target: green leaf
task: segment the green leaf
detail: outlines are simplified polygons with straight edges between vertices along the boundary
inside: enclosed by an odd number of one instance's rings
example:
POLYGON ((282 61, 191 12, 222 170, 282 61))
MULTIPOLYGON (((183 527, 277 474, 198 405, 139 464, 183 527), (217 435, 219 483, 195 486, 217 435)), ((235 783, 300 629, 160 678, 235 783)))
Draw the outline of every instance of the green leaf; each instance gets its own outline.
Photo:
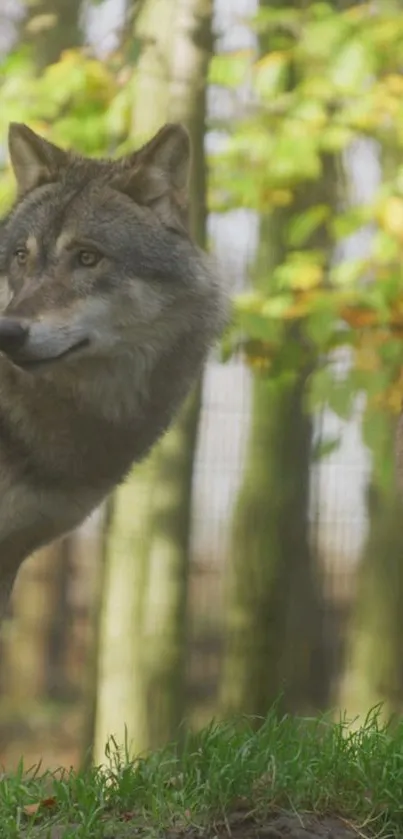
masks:
POLYGON ((324 459, 335 452, 340 447, 341 441, 341 436, 331 438, 319 439, 313 446, 311 454, 311 461, 314 463, 318 462, 324 459))
POLYGON ((335 313, 330 301, 325 299, 323 306, 310 314, 307 318, 304 324, 304 330, 309 339, 313 341, 317 347, 324 350, 327 346, 333 335, 337 324, 335 313))
POLYGON ((253 55, 252 50, 242 50, 224 55, 214 55, 209 66, 209 84, 232 88, 237 87, 244 82, 247 72, 251 66, 253 55))
POLYGON ((289 308, 293 301, 292 295, 278 295, 268 299, 264 304, 262 308, 262 314, 269 318, 282 318, 284 314, 289 308))
POLYGON ((305 60, 312 59, 328 61, 330 56, 334 53, 344 34, 346 26, 342 16, 333 13, 331 8, 327 6, 328 12, 322 20, 312 21, 307 23, 304 28, 299 49, 302 55, 305 60))
POLYGON ((323 408, 328 402, 329 394, 333 388, 335 383, 332 369, 330 365, 326 365, 315 370, 310 376, 307 383, 307 388, 306 399, 308 408, 312 413, 319 408, 323 408))
POLYGON ((225 363, 231 358, 238 348, 239 342, 237 341, 232 329, 230 327, 224 334, 219 344, 220 356, 221 361, 225 363))
POLYGON ((245 332, 248 337, 265 341, 271 340, 280 341, 284 330, 282 319, 269 319, 260 314, 239 311, 235 313, 235 322, 237 326, 241 331, 245 332))
POLYGON ((274 139, 273 147, 268 162, 270 176, 276 183, 292 181, 296 182, 310 180, 315 180, 321 175, 322 165, 315 138, 311 136, 291 136, 287 134, 274 139))
POLYGON ((389 367, 403 367, 403 341, 395 339, 391 337, 386 344, 382 344, 379 348, 379 355, 388 366, 389 367))
POLYGON ((320 204, 312 207, 300 214, 292 218, 288 224, 285 233, 285 237, 287 244, 291 247, 298 247, 304 244, 329 216, 330 212, 330 208, 324 204, 320 204))
POLYGON ((321 407, 327 406, 339 417, 345 420, 350 418, 354 403, 356 392, 353 381, 349 375, 343 380, 336 378, 333 368, 329 365, 314 371, 310 377, 308 384, 308 405, 311 410, 321 407))
POLYGON ((289 57, 285 52, 275 51, 266 55, 258 61, 254 68, 253 76, 254 80, 253 88, 259 96, 269 99, 286 88, 288 76, 289 57))
POLYGON ((368 261, 364 258, 357 258, 349 260, 343 261, 332 268, 330 272, 330 279, 333 284, 340 286, 354 285, 363 279, 368 268, 368 261))
POLYGON ((369 397, 373 397, 378 396, 384 392, 389 383, 390 379, 388 373, 384 370, 372 370, 352 369, 350 372, 350 379, 356 392, 363 392, 369 397))
POLYGON ((363 416, 362 427, 362 435, 364 444, 368 447, 372 454, 373 460, 373 473, 375 481, 379 486, 387 491, 392 486, 393 474, 393 462, 390 456, 392 436, 392 427, 391 416, 385 411, 371 409, 366 410, 363 416))
POLYGON ((353 40, 348 40, 344 46, 338 53, 337 57, 330 69, 330 79, 338 90, 344 93, 352 92, 354 95, 367 81, 374 69, 373 53, 361 37, 353 40))
POLYGON ((295 26, 299 23, 301 16, 301 10, 294 8, 280 8, 260 7, 253 20, 253 24, 256 31, 267 31, 273 28, 281 27, 285 29, 289 28, 294 32, 295 26))
POLYGON ((359 230, 371 220, 371 210, 369 206, 355 207, 346 210, 344 213, 334 217, 331 223, 331 231, 334 236, 339 239, 349 236, 359 230))
POLYGON ((308 351, 305 347, 301 346, 301 342, 297 339, 293 340, 287 334, 287 340, 281 342, 272 360, 272 364, 270 370, 270 375, 281 375, 286 372, 289 374, 295 374, 299 371, 306 368, 310 360, 308 355, 308 351))
POLYGON ((347 379, 335 382, 334 387, 330 392, 328 401, 329 407, 340 419, 347 420, 351 417, 355 394, 350 377, 345 378, 347 379))
POLYGON ((391 235, 383 230, 378 230, 372 240, 372 253, 379 263, 383 264, 387 264, 392 261, 398 259, 401 251, 401 245, 395 236, 391 235))
POLYGON ((350 144, 354 137, 352 130, 346 126, 331 124, 322 129, 320 140, 320 147, 324 152, 333 153, 337 153, 342 151, 350 144))

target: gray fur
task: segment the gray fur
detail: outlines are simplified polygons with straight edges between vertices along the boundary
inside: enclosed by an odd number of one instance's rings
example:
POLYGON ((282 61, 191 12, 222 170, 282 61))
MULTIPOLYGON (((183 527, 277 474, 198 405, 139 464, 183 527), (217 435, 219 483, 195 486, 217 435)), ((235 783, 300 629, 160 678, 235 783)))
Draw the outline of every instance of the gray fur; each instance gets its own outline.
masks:
POLYGON ((168 427, 200 371, 209 349, 221 332, 227 319, 228 298, 211 259, 192 242, 187 231, 187 175, 189 164, 189 139, 182 126, 166 125, 144 148, 120 161, 84 159, 58 149, 21 124, 10 127, 10 155, 18 186, 17 202, 0 229, 0 275, 6 283, 8 303, 0 320, 0 589, 0 612, 4 607, 18 567, 31 552, 79 525, 127 474, 132 464, 142 458, 168 427), (92 267, 87 260, 98 260, 92 267))

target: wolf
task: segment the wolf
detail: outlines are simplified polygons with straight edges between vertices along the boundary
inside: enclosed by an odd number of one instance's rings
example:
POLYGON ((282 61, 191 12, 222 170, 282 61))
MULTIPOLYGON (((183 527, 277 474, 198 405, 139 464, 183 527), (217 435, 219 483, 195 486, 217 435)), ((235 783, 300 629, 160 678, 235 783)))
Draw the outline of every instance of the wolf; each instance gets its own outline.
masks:
POLYGON ((24 124, 13 123, 9 129, 9 155, 18 188, 15 204, 0 228, 0 273, 7 295, 0 319, 0 617, 4 612, 20 565, 31 553, 77 527, 127 475, 133 464, 141 460, 168 428, 228 320, 228 292, 211 258, 195 244, 188 232, 188 177, 191 153, 189 134, 181 124, 167 124, 143 147, 119 160, 86 158, 52 144, 24 124))

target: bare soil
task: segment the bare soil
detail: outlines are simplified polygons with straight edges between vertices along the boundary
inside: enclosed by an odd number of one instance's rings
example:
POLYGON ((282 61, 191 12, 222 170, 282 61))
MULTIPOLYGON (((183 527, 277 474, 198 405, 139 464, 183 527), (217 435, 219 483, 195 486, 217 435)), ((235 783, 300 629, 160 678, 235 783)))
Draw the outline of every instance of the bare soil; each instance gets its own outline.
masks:
POLYGON ((229 824, 216 834, 224 839, 224 832, 233 839, 357 839, 366 835, 362 831, 340 818, 332 816, 320 816, 306 813, 302 814, 291 814, 279 813, 267 816, 264 820, 258 820, 251 818, 235 820, 235 825, 231 817, 229 824))
MULTIPOLYGON (((126 818, 114 820, 113 817, 105 824, 103 836, 107 839, 139 839, 159 836, 163 839, 365 839, 371 835, 338 817, 328 816, 319 816, 307 813, 301 814, 279 813, 268 816, 264 819, 230 817, 227 822, 215 825, 214 829, 208 828, 202 832, 190 827, 158 832, 154 829, 150 832, 147 827, 136 820, 132 821, 126 818)), ((37 839, 61 839, 65 836, 71 836, 80 826, 69 823, 50 826, 40 825, 28 836, 37 839)))

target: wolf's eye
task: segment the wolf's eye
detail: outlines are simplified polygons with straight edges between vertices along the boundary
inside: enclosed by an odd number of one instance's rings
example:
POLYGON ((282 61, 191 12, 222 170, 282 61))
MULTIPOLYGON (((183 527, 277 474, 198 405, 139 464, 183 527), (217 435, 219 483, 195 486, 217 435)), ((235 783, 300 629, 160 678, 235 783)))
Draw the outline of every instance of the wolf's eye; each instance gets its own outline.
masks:
POLYGON ((101 257, 100 254, 92 250, 83 249, 78 252, 78 260, 80 265, 84 267, 92 267, 96 265, 99 261, 101 257))
POLYGON ((26 264, 28 256, 28 252, 25 248, 21 247, 22 248, 17 248, 15 252, 14 253, 14 257, 18 265, 22 266, 26 264))

